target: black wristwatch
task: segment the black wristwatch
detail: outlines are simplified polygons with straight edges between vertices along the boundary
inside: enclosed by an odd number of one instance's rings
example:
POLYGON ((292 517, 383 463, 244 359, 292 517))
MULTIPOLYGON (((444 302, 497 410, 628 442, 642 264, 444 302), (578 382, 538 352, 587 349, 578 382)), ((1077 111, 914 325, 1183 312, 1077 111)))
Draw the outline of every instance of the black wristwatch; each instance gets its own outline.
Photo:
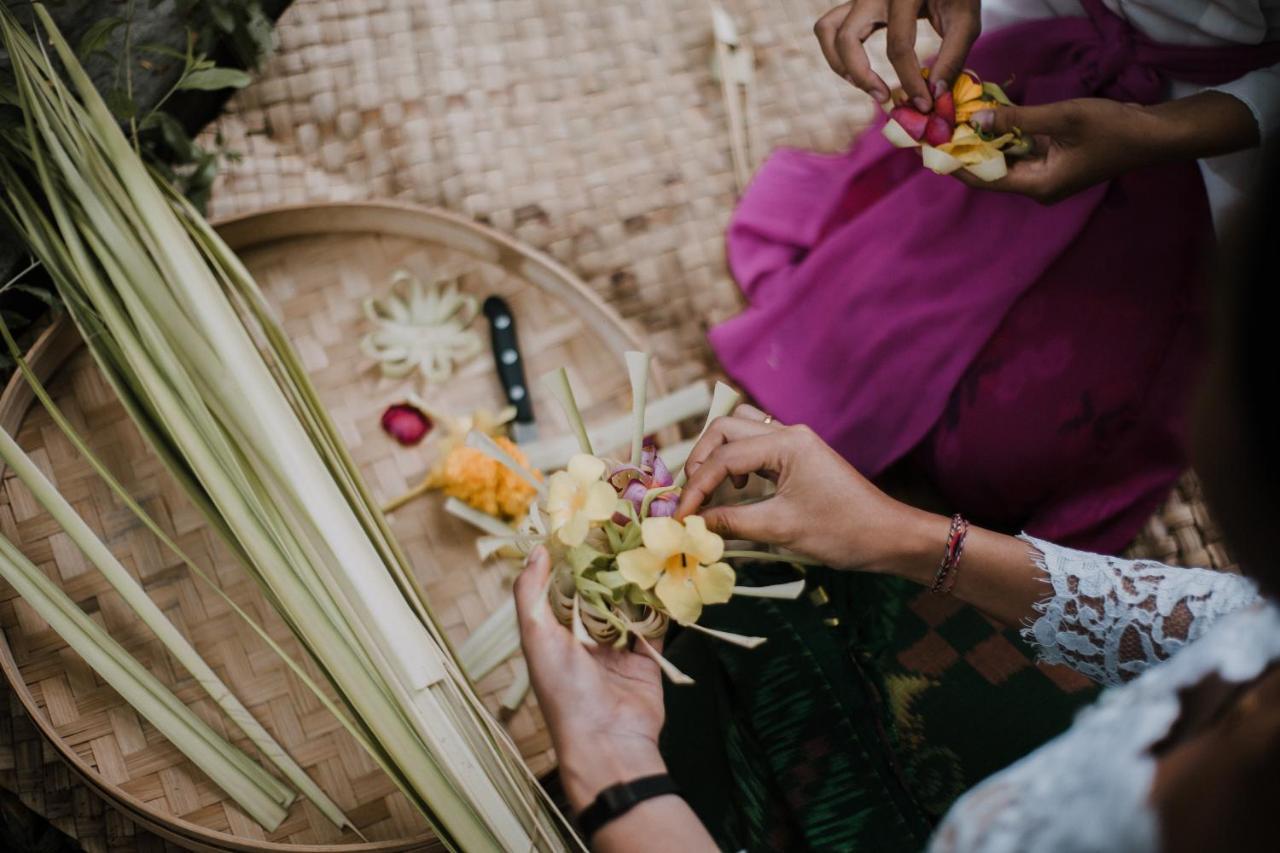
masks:
POLYGON ((678 794, 679 790, 673 779, 664 773, 640 778, 629 782, 616 784, 601 791, 590 805, 577 816, 577 825, 583 840, 589 843, 593 835, 606 824, 621 816, 645 800, 669 794, 678 794))

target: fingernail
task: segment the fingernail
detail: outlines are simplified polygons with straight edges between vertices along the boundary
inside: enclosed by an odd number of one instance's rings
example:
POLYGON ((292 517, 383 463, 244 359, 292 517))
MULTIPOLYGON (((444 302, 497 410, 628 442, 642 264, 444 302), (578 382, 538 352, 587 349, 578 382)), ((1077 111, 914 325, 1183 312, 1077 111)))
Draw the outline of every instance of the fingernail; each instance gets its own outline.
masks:
POLYGON ((917 110, 923 113, 927 113, 931 110, 932 106, 929 100, 923 97, 916 97, 911 100, 917 110))
POLYGON ((946 92, 949 88, 948 84, 943 79, 939 79, 934 82, 932 89, 932 93, 935 98, 939 97, 946 92))
POLYGON ((884 89, 877 89, 872 92, 872 96, 876 99, 878 103, 884 104, 889 102, 891 99, 890 93, 884 89))
POLYGON ((972 122, 979 128, 984 131, 990 131, 994 125, 995 113, 991 110, 984 110, 976 113, 972 116, 972 122))

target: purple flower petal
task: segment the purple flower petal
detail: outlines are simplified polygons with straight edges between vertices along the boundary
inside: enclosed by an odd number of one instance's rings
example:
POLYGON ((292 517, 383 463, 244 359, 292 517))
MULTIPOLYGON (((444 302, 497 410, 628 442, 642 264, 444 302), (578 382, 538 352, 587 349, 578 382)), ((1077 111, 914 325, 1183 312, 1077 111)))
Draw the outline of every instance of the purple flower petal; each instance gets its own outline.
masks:
POLYGON ((652 483, 653 487, 664 487, 671 486, 674 482, 673 476, 661 458, 655 451, 653 466, 652 483))
POLYGON ((644 472, 639 466, 625 465, 620 465, 612 470, 609 476, 609 481, 620 493, 627 487, 630 482, 635 482, 644 478, 644 472))
POLYGON ((621 494, 622 498, 631 502, 636 508, 638 512, 648 489, 641 480, 637 479, 629 482, 623 490, 621 494))
POLYGON ((649 506, 648 517, 669 517, 674 515, 678 506, 678 501, 674 494, 669 494, 660 496, 651 501, 649 506))

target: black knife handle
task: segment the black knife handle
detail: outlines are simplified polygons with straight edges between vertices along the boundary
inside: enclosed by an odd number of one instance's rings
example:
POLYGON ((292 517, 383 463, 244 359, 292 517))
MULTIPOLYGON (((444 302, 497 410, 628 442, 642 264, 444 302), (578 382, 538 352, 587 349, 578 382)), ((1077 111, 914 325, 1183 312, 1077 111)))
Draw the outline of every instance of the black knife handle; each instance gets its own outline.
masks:
POLYGON ((534 415, 518 340, 514 316, 505 300, 497 296, 490 296, 484 301, 483 310, 490 324, 492 346, 497 371, 508 401, 516 410, 516 421, 522 423, 533 423, 534 415))

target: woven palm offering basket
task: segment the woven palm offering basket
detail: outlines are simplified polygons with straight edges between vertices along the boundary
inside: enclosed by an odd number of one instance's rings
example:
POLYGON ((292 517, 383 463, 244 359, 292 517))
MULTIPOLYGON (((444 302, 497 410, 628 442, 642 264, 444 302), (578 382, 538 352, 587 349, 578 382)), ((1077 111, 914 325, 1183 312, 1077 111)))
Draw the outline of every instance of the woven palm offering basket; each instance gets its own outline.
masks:
MULTIPOLYGON (((0 398, 0 420, 257 717, 349 816, 366 840, 333 827, 308 801, 298 799, 282 826, 268 835, 92 672, 6 583, 0 582, 0 663, 18 698, 55 750, 90 787, 110 799, 125 815, 186 848, 205 850, 386 851, 432 847, 428 825, 343 727, 234 614, 150 535, 80 458, 18 376, 0 398)), ((379 428, 382 410, 415 387, 413 380, 387 380, 359 346, 370 322, 361 308, 366 298, 385 293, 393 276, 402 269, 421 278, 460 277, 462 291, 480 301, 492 293, 506 298, 516 316, 530 380, 550 369, 567 366, 588 422, 616 417, 631 406, 622 352, 643 347, 617 316, 561 266, 483 226, 452 214, 402 204, 356 203, 277 209, 224 222, 219 231, 251 269, 283 323, 376 497, 387 500, 418 484, 432 459, 432 438, 410 449, 398 445, 379 428)), ((236 564, 145 443, 69 323, 58 322, 35 343, 28 359, 77 428, 132 493, 184 548, 214 574, 225 590, 301 661, 303 654, 246 573, 236 564)), ((0 522, 6 535, 199 715, 252 755, 253 747, 226 720, 8 470, 0 490, 0 522)), ((451 642, 460 642, 510 593, 511 563, 482 563, 474 551, 475 530, 442 510, 442 497, 432 493, 399 509, 390 522, 451 642)), ((474 323, 486 346, 444 382, 418 387, 433 408, 459 415, 502 408, 503 400, 481 315, 474 323)), ((554 762, 543 720, 531 699, 504 721, 534 772, 546 773, 554 762)), ((493 710, 521 664, 508 662, 482 680, 477 688, 493 710)), ((569 429, 534 381, 534 408, 544 437, 569 429)), ((653 377, 653 391, 665 392, 661 376, 653 377)))

